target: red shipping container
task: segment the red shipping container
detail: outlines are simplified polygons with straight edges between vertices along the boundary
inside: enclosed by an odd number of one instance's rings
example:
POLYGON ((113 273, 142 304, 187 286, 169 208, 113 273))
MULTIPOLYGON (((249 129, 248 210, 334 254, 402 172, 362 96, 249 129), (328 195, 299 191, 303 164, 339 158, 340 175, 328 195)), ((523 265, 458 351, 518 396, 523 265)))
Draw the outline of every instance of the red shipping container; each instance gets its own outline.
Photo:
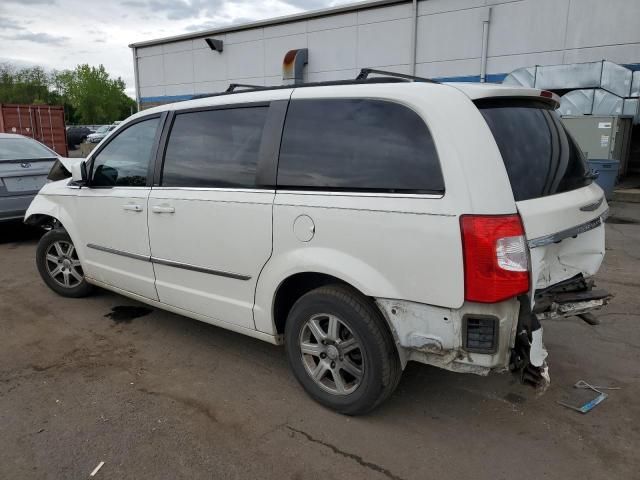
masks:
POLYGON ((62 106, 34 105, 0 104, 0 133, 14 133, 33 138, 46 145, 60 155, 66 157, 68 156, 68 150, 64 117, 64 110, 62 106))

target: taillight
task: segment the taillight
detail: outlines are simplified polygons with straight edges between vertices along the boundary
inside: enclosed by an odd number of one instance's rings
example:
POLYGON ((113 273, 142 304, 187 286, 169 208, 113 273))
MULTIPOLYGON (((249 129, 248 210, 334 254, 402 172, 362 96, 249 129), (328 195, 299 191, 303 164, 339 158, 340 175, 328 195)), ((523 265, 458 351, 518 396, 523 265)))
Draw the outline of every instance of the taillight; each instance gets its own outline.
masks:
POLYGON ((465 291, 465 300, 474 302, 495 303, 529 291, 529 267, 527 247, 521 220, 518 215, 496 215, 492 216, 474 215, 462 215, 460 219, 464 259, 465 291))

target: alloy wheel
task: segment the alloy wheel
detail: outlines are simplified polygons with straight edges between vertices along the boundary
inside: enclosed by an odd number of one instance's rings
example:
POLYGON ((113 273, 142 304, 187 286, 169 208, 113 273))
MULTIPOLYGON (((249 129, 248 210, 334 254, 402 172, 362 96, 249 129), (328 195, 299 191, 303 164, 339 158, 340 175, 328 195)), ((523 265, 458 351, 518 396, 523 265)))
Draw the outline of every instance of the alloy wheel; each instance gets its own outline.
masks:
POLYGON ((307 321, 300 332, 299 343, 303 363, 308 374, 323 390, 335 395, 347 395, 353 393, 362 382, 364 370, 364 358, 361 346, 347 325, 334 315, 328 314, 316 314, 307 321))
POLYGON ((46 252, 46 265, 47 271, 50 276, 56 283, 65 288, 73 288, 78 286, 84 279, 84 274, 74 245, 69 242, 60 240, 51 244, 46 252))

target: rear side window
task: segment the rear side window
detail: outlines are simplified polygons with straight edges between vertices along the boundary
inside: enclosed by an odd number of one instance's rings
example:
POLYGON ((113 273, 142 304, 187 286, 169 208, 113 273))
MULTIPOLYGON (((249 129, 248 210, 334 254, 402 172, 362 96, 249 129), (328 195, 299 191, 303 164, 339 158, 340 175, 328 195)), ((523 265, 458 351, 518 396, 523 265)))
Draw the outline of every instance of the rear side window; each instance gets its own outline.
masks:
POLYGON ((178 113, 175 118, 166 150, 161 185, 171 187, 254 187, 256 183, 256 174, 260 145, 268 108, 265 106, 178 113))
POLYGON ((480 110, 493 134, 506 167, 515 200, 520 201, 556 194, 586 186, 592 181, 582 153, 557 116, 546 104, 538 102, 516 102, 509 100, 477 102, 480 110))
POLYGON ((290 103, 285 123, 280 152, 277 182, 279 187, 333 190, 440 193, 444 191, 443 179, 434 143, 426 124, 415 112, 404 106, 387 101, 364 99, 319 99, 315 100, 295 100, 290 103))

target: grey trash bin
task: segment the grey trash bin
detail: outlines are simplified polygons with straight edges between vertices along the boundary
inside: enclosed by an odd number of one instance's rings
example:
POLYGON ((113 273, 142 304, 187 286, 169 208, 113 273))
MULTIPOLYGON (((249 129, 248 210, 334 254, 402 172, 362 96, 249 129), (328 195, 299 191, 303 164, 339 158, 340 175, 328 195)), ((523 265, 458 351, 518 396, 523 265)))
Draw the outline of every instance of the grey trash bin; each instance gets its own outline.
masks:
POLYGON ((596 182, 605 192, 606 198, 609 199, 612 197, 618 175, 620 164, 619 160, 593 160, 589 159, 588 162, 591 171, 599 173, 596 182))

